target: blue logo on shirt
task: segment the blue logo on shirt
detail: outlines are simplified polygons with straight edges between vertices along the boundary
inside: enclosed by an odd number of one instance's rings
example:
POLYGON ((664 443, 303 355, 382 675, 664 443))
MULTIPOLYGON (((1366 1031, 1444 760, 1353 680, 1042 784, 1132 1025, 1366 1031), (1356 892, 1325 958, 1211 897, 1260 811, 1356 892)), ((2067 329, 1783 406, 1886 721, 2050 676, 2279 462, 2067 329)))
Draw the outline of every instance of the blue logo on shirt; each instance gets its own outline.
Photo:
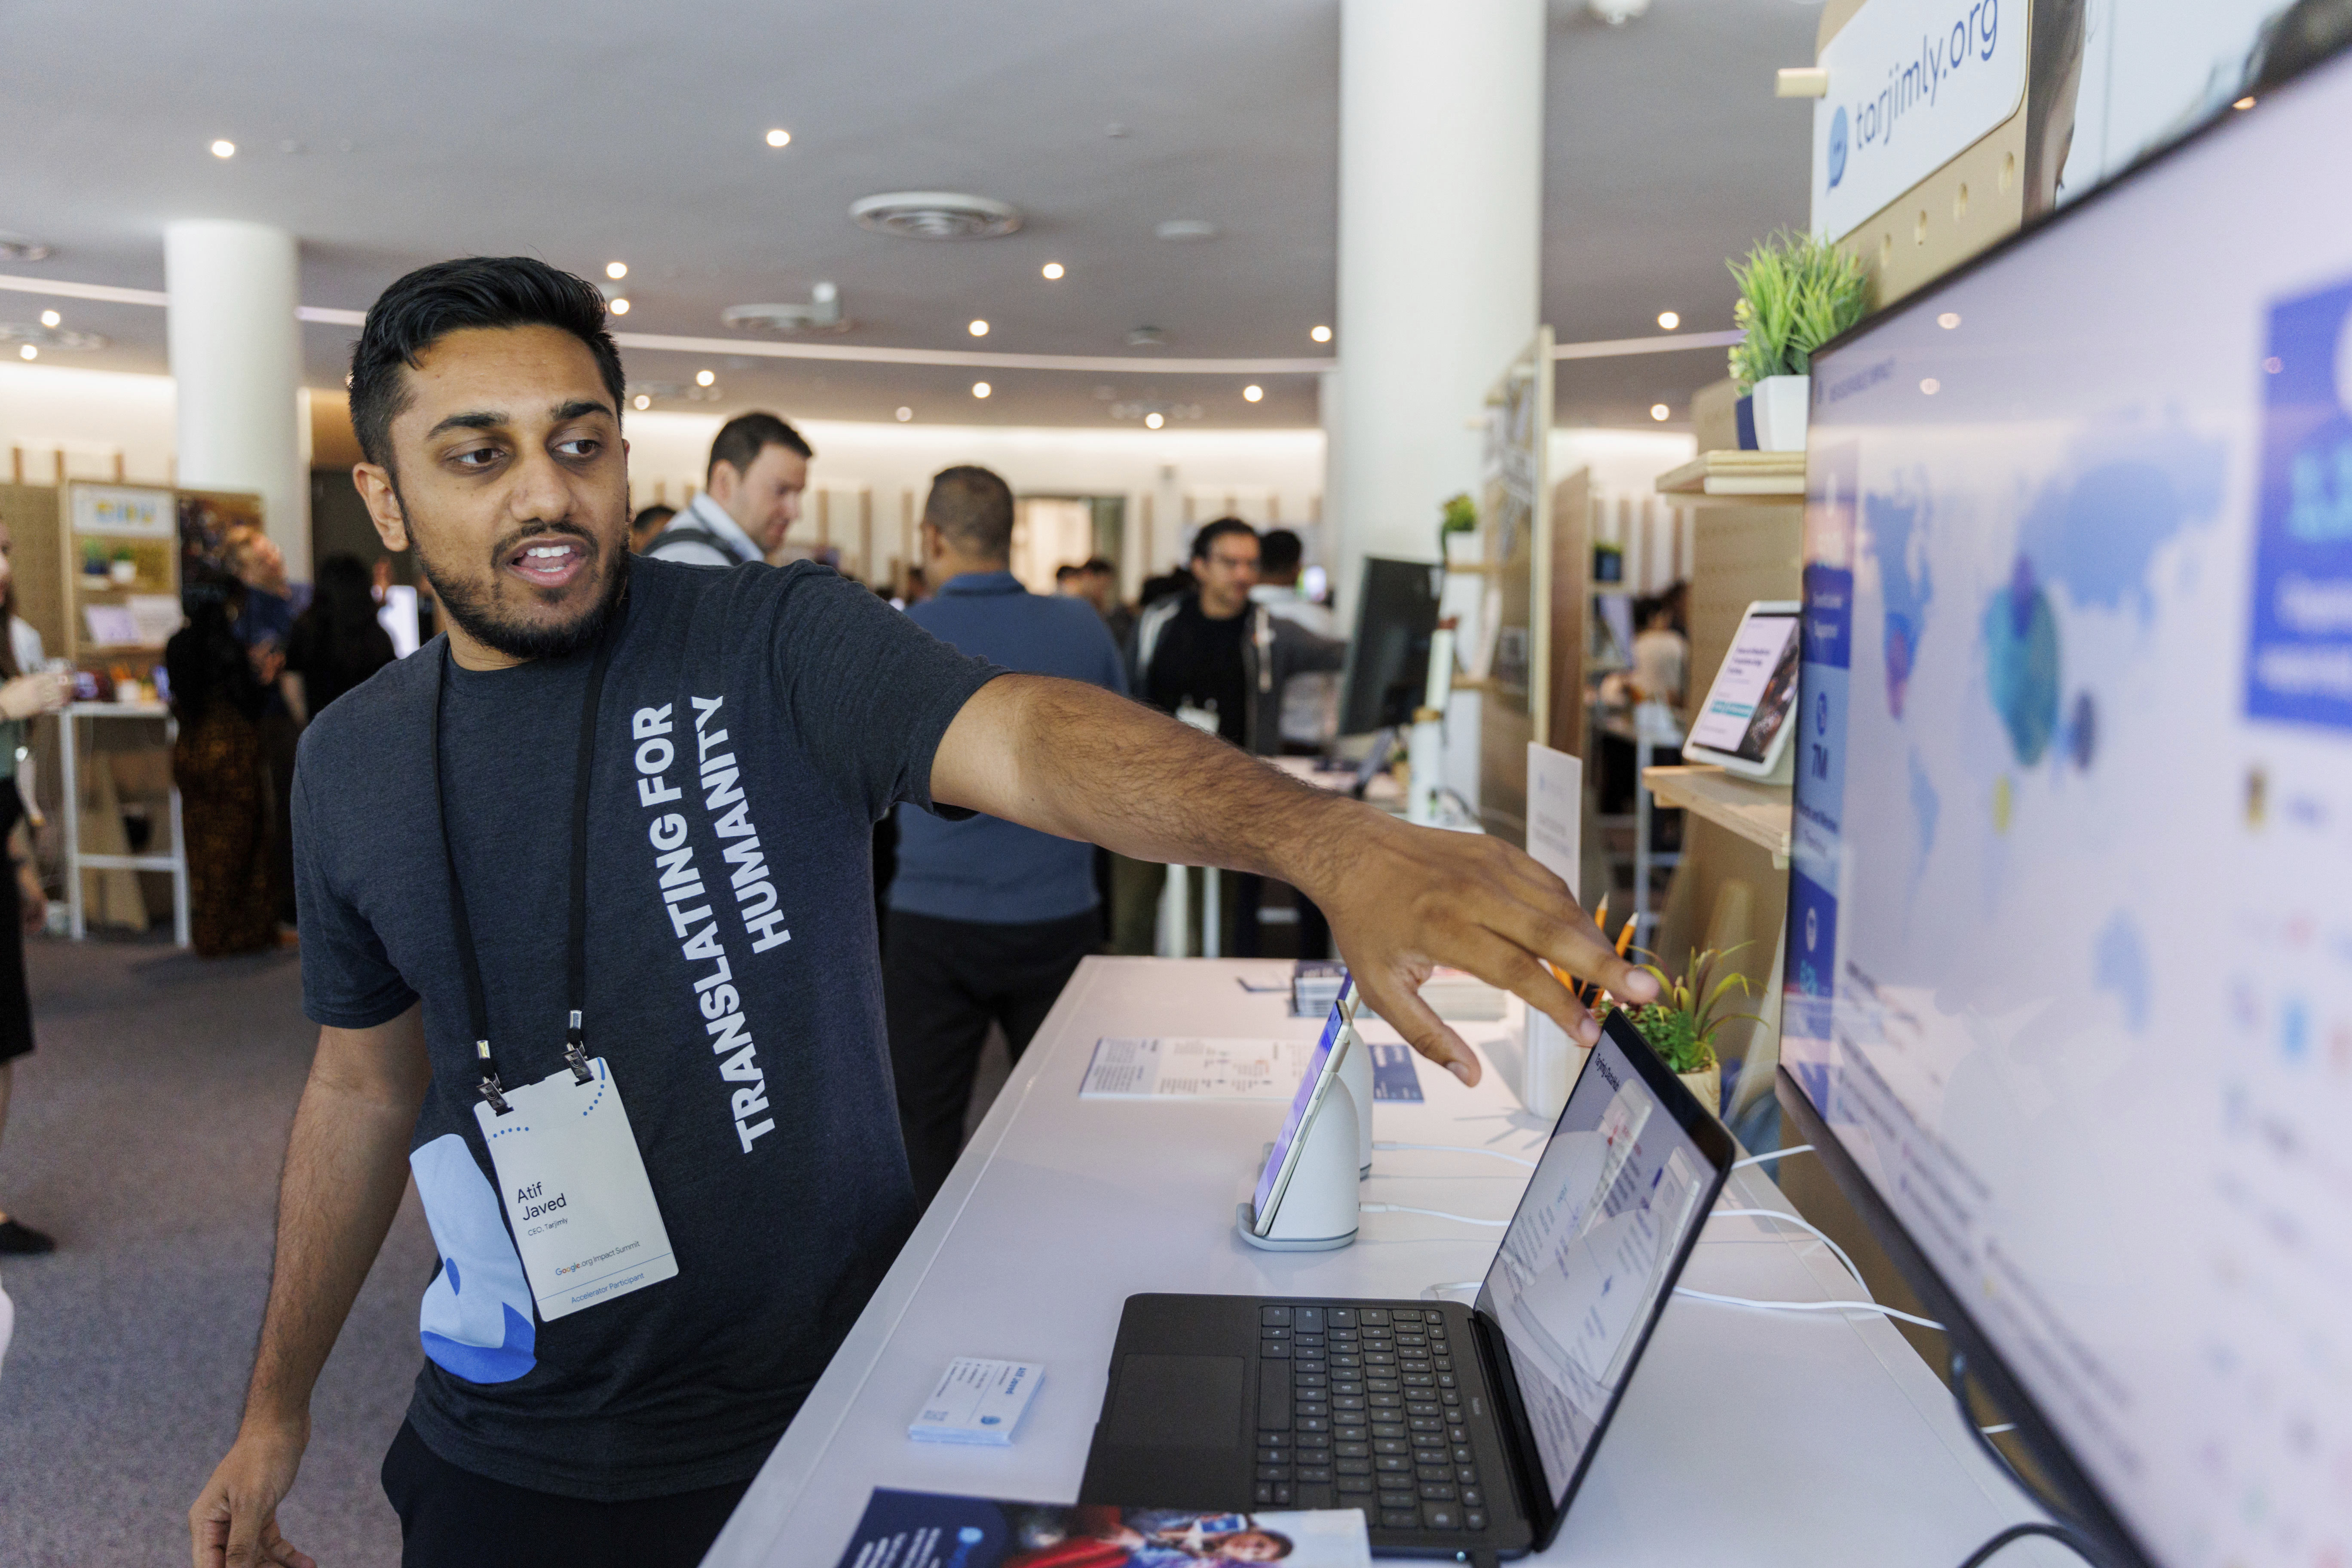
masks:
POLYGON ((420 1342, 428 1358, 449 1373, 472 1383, 493 1384, 517 1380, 535 1367, 535 1327, 532 1300, 519 1258, 505 1227, 499 1199, 461 1136, 452 1132, 431 1141, 411 1152, 412 1170, 444 1268, 426 1288, 420 1308, 420 1342))

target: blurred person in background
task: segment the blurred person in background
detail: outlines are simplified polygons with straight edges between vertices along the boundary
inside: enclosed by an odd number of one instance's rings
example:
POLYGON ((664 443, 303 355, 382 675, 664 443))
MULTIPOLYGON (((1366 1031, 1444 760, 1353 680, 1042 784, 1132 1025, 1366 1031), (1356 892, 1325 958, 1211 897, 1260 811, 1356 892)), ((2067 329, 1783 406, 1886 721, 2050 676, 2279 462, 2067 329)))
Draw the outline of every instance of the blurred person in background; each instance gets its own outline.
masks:
MULTIPOLYGON (((0 612, 6 616, 9 635, 0 651, 0 840, 6 842, 14 873, 0 883, 0 1135, 4 1135, 12 1090, 14 1061, 35 1048, 23 949, 25 935, 39 931, 46 921, 47 895, 35 867, 25 805, 16 784, 17 760, 31 718, 61 710, 70 694, 66 676, 43 670, 44 652, 39 634, 16 615, 16 597, 10 561, 14 542, 5 524, 0 524, 0 612)), ((44 1254, 54 1249, 54 1239, 0 1207, 0 1255, 44 1254)))
POLYGON ((258 528, 245 523, 230 529, 224 538, 224 561, 243 589, 242 605, 233 622, 236 637, 245 647, 264 693, 263 708, 256 721, 266 771, 267 811, 272 835, 267 849, 272 902, 280 921, 290 925, 295 921, 290 803, 299 720, 278 689, 297 608, 280 549, 258 528))
POLYGON ((1639 628, 1631 653, 1633 664, 1631 678, 1636 701, 1658 701, 1679 710, 1685 701, 1690 650, 1688 640, 1677 625, 1676 604, 1680 584, 1661 595, 1637 602, 1636 613, 1639 628))
POLYGON ((632 519, 629 534, 630 549, 641 554, 677 515, 677 510, 660 502, 640 509, 632 519))
MULTIPOLYGON (((883 973, 886 1015, 899 1119, 918 1203, 929 1205, 957 1160, 974 1075, 992 1022, 1002 1027, 1016 1062, 1081 959, 1097 948, 1101 931, 1092 846, 984 816, 952 821, 901 805, 896 876, 888 889, 883 973)), ((982 467, 957 467, 937 475, 926 503, 920 531, 928 574, 939 584, 936 596, 907 612, 916 624, 961 652, 1016 671, 1060 676, 1125 694, 1125 674, 1118 650, 1091 605, 1074 595, 1032 595, 1008 569, 1014 502, 1004 479, 982 467)))
POLYGON ((1096 556, 1088 560, 1082 568, 1086 584, 1085 593, 1101 616, 1116 644, 1124 649, 1132 634, 1136 619, 1136 613, 1120 600, 1118 593, 1119 574, 1117 565, 1105 557, 1096 556))
MULTIPOLYGON (((1129 662, 1130 688, 1141 700, 1257 756, 1279 753, 1282 696, 1291 678, 1303 672, 1340 669, 1346 655, 1346 642, 1319 636, 1293 621, 1278 619, 1250 597, 1258 581, 1261 545, 1255 529, 1238 518, 1225 517, 1202 526, 1192 542, 1190 567, 1196 589, 1150 604, 1139 618, 1129 662)), ((1114 863, 1114 946, 1119 952, 1151 952, 1155 910, 1164 867, 1114 863)), ((1231 905, 1232 953, 1255 956, 1259 942, 1255 912, 1263 884, 1255 875, 1240 874, 1231 905)))
MULTIPOLYGON (((1276 528, 1261 535, 1258 584, 1251 590, 1251 600, 1277 619, 1289 621, 1326 640, 1336 635, 1335 616, 1329 606, 1304 598, 1298 587, 1304 566, 1304 542, 1295 531, 1276 528)), ((1327 750, 1337 732, 1341 676, 1335 668, 1295 673, 1280 691, 1279 749, 1287 755, 1319 755, 1327 750)), ((1329 931, 1327 917, 1302 894, 1293 892, 1298 913, 1298 958, 1321 960, 1329 953, 1329 931)))
POLYGON ((182 795, 193 944, 200 957, 266 951, 278 942, 277 912, 270 886, 270 794, 259 724, 269 697, 236 634, 229 607, 232 585, 194 582, 187 590, 191 618, 166 646, 165 662, 179 732, 173 750, 173 778, 182 795))
POLYGON ((757 412, 738 416, 720 427, 711 448, 705 488, 642 552, 648 556, 684 563, 728 567, 767 559, 780 548, 792 523, 798 519, 814 449, 793 427, 774 414, 757 412))
POLYGON ((1074 563, 1065 563, 1055 570, 1055 593, 1057 596, 1086 598, 1089 596, 1084 566, 1074 563))
POLYGON ((393 638, 381 623, 368 568, 353 554, 337 554, 320 563, 311 604, 294 620, 279 688, 298 723, 305 723, 337 698, 363 681, 396 658, 393 638))

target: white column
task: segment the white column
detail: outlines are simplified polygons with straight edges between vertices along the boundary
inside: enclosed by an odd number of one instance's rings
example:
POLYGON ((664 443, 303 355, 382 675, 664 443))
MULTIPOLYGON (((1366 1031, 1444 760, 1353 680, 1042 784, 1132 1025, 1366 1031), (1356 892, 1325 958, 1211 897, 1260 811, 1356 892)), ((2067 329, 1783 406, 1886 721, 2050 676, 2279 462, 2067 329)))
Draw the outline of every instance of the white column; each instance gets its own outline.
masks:
POLYGON ((308 476, 304 470, 297 244, 291 233, 269 226, 234 220, 185 220, 165 226, 169 353, 177 408, 176 479, 182 487, 260 492, 267 532, 285 556, 289 577, 305 582, 311 574, 308 476))
POLYGON ((1343 615, 1350 615, 1365 554, 1435 560, 1440 502, 1459 490, 1477 491, 1481 437, 1466 426, 1482 412, 1486 391, 1536 332, 1538 310, 1546 0, 1342 0, 1337 405, 1326 505, 1336 543, 1343 615))

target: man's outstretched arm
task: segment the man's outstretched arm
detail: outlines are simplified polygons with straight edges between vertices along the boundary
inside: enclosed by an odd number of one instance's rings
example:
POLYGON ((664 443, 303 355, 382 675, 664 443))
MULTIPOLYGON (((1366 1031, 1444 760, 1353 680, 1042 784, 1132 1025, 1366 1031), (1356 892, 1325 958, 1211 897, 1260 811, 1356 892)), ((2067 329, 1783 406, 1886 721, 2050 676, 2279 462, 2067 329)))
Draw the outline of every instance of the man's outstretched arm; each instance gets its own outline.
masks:
POLYGON ((194 1568, 316 1567, 278 1533, 274 1510, 291 1486, 308 1439, 311 1390, 396 1213, 407 1179, 406 1147, 431 1074, 418 1005, 393 1020, 364 1031, 324 1027, 292 1128, 283 1173, 272 1280, 246 1408, 236 1442, 192 1506, 190 1516, 194 1568))
POLYGON ((1337 942, 1368 1003, 1420 1051, 1475 1084, 1480 1072, 1475 1054, 1417 995, 1435 965, 1453 964, 1516 993, 1589 1044, 1599 1026, 1538 958, 1632 1001, 1654 997, 1655 980, 1612 952, 1562 880, 1496 839, 1410 826, 1370 806, 1310 788, 1215 738, 1086 684, 1024 674, 993 679, 965 703, 940 744, 930 778, 934 798, 1149 861, 1222 867, 1269 876, 1300 889, 1327 913, 1337 942))

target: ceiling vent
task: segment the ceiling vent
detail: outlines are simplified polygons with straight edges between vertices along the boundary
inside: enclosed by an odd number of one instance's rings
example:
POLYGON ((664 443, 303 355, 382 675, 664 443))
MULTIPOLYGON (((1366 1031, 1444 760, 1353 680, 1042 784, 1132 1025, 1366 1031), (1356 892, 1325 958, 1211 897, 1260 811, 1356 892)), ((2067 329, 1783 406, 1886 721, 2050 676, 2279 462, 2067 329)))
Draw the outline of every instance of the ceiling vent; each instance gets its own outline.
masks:
POLYGON ((1171 342, 1170 333, 1157 327, 1146 325, 1135 328, 1127 334, 1126 341, 1130 347, 1165 347, 1171 342))
POLYGON ((16 262, 37 262, 47 259, 53 254, 51 247, 18 234, 0 232, 0 261, 16 262))
POLYGON ((939 192, 902 192, 870 195, 853 203, 849 215, 862 226, 910 237, 928 239, 965 239, 996 237, 1013 233, 1022 226, 1022 215, 1013 205, 994 199, 965 194, 939 192))
POLYGON ((40 347, 77 353, 95 352, 110 346, 110 340, 102 334, 64 327, 54 328, 26 322, 0 321, 0 342, 27 343, 40 347))
POLYGON ((736 330, 845 332, 853 324, 845 317, 836 286, 828 280, 814 284, 809 303, 747 304, 730 307, 720 315, 724 325, 736 330))
POLYGON ((1174 219, 1161 222, 1156 226, 1155 234, 1160 239, 1184 242, 1209 240, 1220 237, 1220 229, 1214 223, 1200 219, 1174 219))

